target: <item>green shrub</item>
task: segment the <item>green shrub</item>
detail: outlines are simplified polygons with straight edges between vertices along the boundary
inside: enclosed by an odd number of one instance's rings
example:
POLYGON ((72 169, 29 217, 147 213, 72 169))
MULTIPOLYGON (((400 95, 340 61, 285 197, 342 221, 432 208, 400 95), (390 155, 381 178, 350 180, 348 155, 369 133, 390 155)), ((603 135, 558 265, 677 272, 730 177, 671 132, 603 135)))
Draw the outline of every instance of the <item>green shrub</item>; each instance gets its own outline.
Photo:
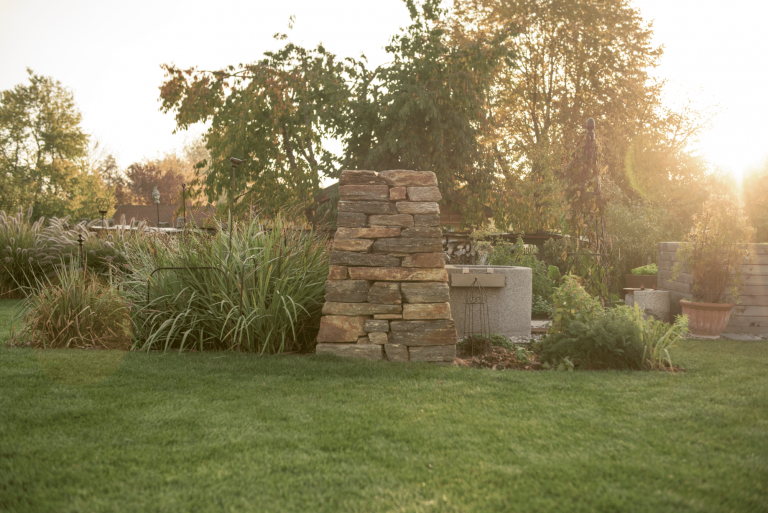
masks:
POLYGON ((137 347, 146 350, 196 349, 201 350, 236 350, 265 353, 277 353, 285 351, 308 351, 313 347, 319 325, 328 269, 325 238, 279 215, 273 222, 262 224, 256 218, 234 229, 232 241, 232 254, 229 253, 229 233, 220 230, 215 236, 188 231, 177 237, 153 237, 127 244, 127 256, 132 271, 124 283, 124 293, 133 305, 132 311, 137 347), (152 274, 147 300, 147 283, 151 273, 158 267, 190 267, 209 266, 222 270, 165 270, 152 274), (241 275, 244 286, 240 289, 241 275))
POLYGON ((53 279, 37 277, 37 283, 30 289, 21 309, 23 313, 21 332, 12 336, 11 343, 17 345, 30 345, 34 347, 55 348, 88 347, 129 348, 131 344, 128 309, 125 302, 116 289, 91 272, 82 270, 79 260, 74 259, 68 263, 63 263, 55 268, 53 279))
POLYGON ((658 267, 656 263, 651 264, 636 268, 631 270, 632 275, 658 275, 658 267))
POLYGON ((544 298, 540 296, 534 295, 532 301, 532 307, 531 312, 532 316, 537 317, 546 317, 548 318, 552 316, 554 312, 554 308, 552 303, 544 298))
POLYGON ((686 334, 688 319, 684 316, 678 317, 673 325, 645 318, 641 309, 636 304, 634 308, 621 306, 585 321, 575 320, 569 323, 564 330, 547 337, 543 340, 541 348, 541 359, 551 365, 559 365, 567 359, 577 368, 590 369, 665 369, 673 366, 669 350, 686 334))
POLYGON ((554 309, 553 322, 550 328, 550 333, 562 332, 572 321, 578 321, 587 324, 603 314, 603 309, 599 301, 590 295, 580 284, 580 278, 572 275, 567 275, 562 277, 560 286, 556 288, 552 296, 554 309))
POLYGON ((639 306, 635 303, 634 307, 620 306, 614 309, 615 315, 624 317, 637 326, 640 332, 643 348, 643 363, 646 368, 656 369, 672 367, 672 361, 668 350, 675 346, 688 332, 688 318, 684 316, 678 316, 672 325, 650 318, 646 318, 639 306))
POLYGON ((643 344, 640 330, 632 320, 610 311, 587 322, 576 320, 569 323, 564 330, 546 338, 543 343, 541 357, 543 361, 553 365, 559 364, 564 358, 568 358, 576 368, 587 369, 643 369, 643 344))
POLYGON ((565 258, 567 252, 571 251, 575 248, 569 247, 569 239, 565 237, 558 239, 551 238, 545 241, 543 248, 543 260, 547 265, 556 267, 559 271, 560 276, 569 273, 567 257, 565 258))

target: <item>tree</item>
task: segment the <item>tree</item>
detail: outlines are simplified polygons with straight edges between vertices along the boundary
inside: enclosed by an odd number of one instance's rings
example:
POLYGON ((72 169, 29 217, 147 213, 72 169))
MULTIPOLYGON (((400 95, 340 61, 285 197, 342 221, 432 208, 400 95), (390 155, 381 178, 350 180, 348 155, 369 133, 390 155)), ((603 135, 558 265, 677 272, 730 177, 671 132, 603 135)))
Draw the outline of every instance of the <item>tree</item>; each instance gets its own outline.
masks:
POLYGON ((38 76, 28 68, 29 85, 20 84, 10 90, 3 91, 0 101, 0 186, 4 192, 0 199, 0 209, 13 210, 19 205, 34 205, 34 216, 64 215, 79 173, 76 162, 87 153, 88 136, 80 129, 81 115, 76 107, 72 93, 59 82, 47 77, 38 76))
POLYGON ((516 65, 502 68, 496 78, 495 86, 498 97, 492 114, 500 129, 496 141, 505 194, 499 196, 507 203, 498 210, 508 213, 507 220, 521 230, 558 229, 565 214, 560 184, 563 180, 561 172, 589 116, 596 120, 607 176, 633 197, 651 190, 656 194, 689 184, 703 173, 703 166, 686 152, 687 145, 708 121, 706 115, 689 108, 676 112, 663 106, 661 99, 664 84, 653 80, 648 72, 659 63, 663 49, 651 46, 652 28, 630 4, 629 0, 607 0, 600 2, 585 0, 456 0, 451 36, 459 42, 481 33, 494 34, 505 31, 510 21, 520 24, 520 36, 507 42, 516 53, 516 65))
POLYGON ((422 4, 405 0, 414 23, 403 33, 393 37, 387 48, 394 62, 371 71, 365 67, 365 59, 338 59, 321 46, 311 51, 289 43, 278 52, 267 52, 261 62, 215 71, 182 70, 165 64, 166 80, 161 87, 162 109, 176 113, 177 129, 184 129, 194 122, 209 121, 212 125, 206 135, 206 146, 211 153, 209 172, 196 181, 210 200, 227 192, 230 184, 229 156, 247 158, 236 174, 237 191, 245 191, 243 203, 256 202, 269 213, 286 206, 309 206, 319 191, 320 177, 337 177, 341 167, 377 170, 399 168, 434 170, 444 191, 456 191, 467 203, 465 219, 479 221, 495 176, 482 139, 490 132, 491 120, 487 117, 490 90, 495 67, 507 52, 501 44, 507 33, 493 38, 479 37, 457 44, 451 44, 438 22, 445 13, 438 0, 425 0, 422 4), (339 139, 345 148, 341 160, 323 146, 323 139, 339 139))
POLYGON ((128 204, 149 205, 153 204, 152 193, 155 186, 161 193, 161 204, 168 205, 174 205, 179 204, 182 190, 182 183, 184 179, 180 169, 168 163, 169 158, 159 161, 147 161, 130 165, 125 172, 126 178, 118 184, 115 197, 117 204, 128 204), (161 165, 164 161, 166 169, 162 169, 161 165))
POLYGON ((370 73, 360 62, 353 76, 356 80, 350 107, 350 118, 345 139, 345 167, 377 170, 401 168, 434 171, 444 195, 455 195, 466 204, 463 217, 464 223, 480 225, 485 222, 484 208, 490 201, 490 192, 497 184, 492 149, 487 143, 495 132, 490 113, 493 80, 499 65, 511 56, 503 44, 511 29, 492 37, 479 34, 474 38, 457 42, 449 40, 440 22, 445 14, 438 1, 426 1, 420 6, 411 0, 405 0, 413 22, 404 32, 393 37, 386 50, 394 60, 370 73))
POLYGON ((230 186, 230 157, 244 158, 246 162, 238 167, 236 177, 236 194, 244 199, 241 203, 258 203, 269 216, 281 208, 310 203, 319 190, 321 176, 332 176, 336 171, 337 158, 323 147, 322 139, 337 137, 343 130, 343 110, 350 95, 345 76, 348 65, 320 46, 311 51, 288 42, 280 51, 265 53, 265 58, 252 64, 232 66, 216 71, 182 70, 172 65, 164 65, 166 80, 160 89, 163 111, 176 113, 177 129, 185 129, 196 122, 210 122, 205 138, 210 157, 198 163, 199 169, 209 168, 207 173, 200 172, 193 184, 197 190, 192 193, 205 194, 210 201, 228 193, 230 186))

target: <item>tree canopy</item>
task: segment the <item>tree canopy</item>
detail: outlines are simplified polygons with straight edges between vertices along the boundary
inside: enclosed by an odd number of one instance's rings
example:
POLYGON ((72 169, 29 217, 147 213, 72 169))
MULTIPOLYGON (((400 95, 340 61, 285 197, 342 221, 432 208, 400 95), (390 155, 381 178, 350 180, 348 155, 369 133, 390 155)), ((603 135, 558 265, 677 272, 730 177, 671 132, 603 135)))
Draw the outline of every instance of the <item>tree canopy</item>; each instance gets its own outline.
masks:
POLYGON ((212 123, 205 140, 211 155, 210 172, 198 175, 202 190, 210 199, 228 191, 230 177, 229 156, 247 158, 237 171, 237 191, 269 212, 288 206, 310 204, 319 190, 321 177, 336 177, 342 167, 375 170, 404 168, 436 171, 441 187, 461 195, 467 204, 466 219, 478 221, 494 180, 490 157, 481 141, 489 133, 491 121, 488 116, 489 96, 495 69, 509 53, 502 44, 507 34, 452 43, 439 23, 446 15, 438 0, 420 2, 405 0, 413 22, 405 31, 393 37, 386 49, 394 61, 370 71, 364 59, 339 59, 321 46, 309 51, 291 43, 253 64, 233 66, 218 71, 184 70, 165 64, 166 78, 160 91, 164 111, 174 111, 179 130, 202 120, 212 123), (335 138, 344 144, 340 157, 327 150, 323 142, 335 138))
POLYGON ((0 187, 4 191, 0 198, 0 209, 14 210, 20 205, 33 205, 35 215, 62 215, 70 212, 70 202, 79 191, 91 190, 89 172, 78 167, 78 161, 88 154, 88 137, 81 128, 81 115, 76 107, 73 94, 59 82, 47 77, 36 75, 28 69, 29 84, 20 84, 9 90, 3 91, 0 100, 0 187))
POLYGON ((676 186, 686 186, 702 172, 702 164, 687 153, 687 145, 707 121, 707 116, 690 108, 674 111, 664 107, 662 97, 664 83, 654 80, 650 74, 662 55, 662 49, 651 45, 652 27, 627 0, 608 0, 596 3, 589 0, 454 0, 455 13, 451 21, 452 37, 457 40, 472 39, 478 34, 495 34, 503 32, 511 21, 519 24, 521 35, 507 42, 517 53, 516 65, 501 68, 494 81, 497 97, 492 114, 498 126, 497 140, 500 156, 498 170, 503 176, 503 190, 510 192, 499 196, 497 219, 519 230, 560 228, 565 214, 561 185, 569 181, 561 174, 588 118, 595 118, 607 177, 632 196, 645 195, 652 191, 657 199, 674 193, 676 186))
POLYGON ((323 147, 323 138, 336 137, 341 133, 349 90, 345 77, 346 65, 321 46, 311 50, 289 43, 279 51, 266 53, 265 58, 254 63, 213 71, 192 69, 182 70, 172 65, 164 65, 166 80, 161 87, 162 108, 167 112, 175 111, 178 129, 184 129, 196 122, 210 122, 210 128, 204 137, 211 157, 200 162, 200 168, 208 168, 197 176, 198 193, 206 194, 210 201, 229 192, 231 170, 228 158, 232 156, 247 160, 237 168, 236 187, 249 200, 272 212, 282 207, 310 203, 320 189, 320 178, 335 174, 337 158, 323 147))

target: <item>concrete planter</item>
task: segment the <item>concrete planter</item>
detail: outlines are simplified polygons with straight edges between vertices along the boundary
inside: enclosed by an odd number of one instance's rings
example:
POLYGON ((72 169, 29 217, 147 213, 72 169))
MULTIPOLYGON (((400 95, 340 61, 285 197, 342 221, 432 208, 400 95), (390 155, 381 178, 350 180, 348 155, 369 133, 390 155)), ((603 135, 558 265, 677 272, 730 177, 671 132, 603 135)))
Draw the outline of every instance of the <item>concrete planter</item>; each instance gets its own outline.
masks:
POLYGON ((646 316, 650 316, 657 320, 669 323, 671 322, 670 307, 670 291, 648 290, 634 291, 634 304, 637 304, 646 316))
POLYGON ((684 300, 680 300, 683 314, 688 316, 689 320, 689 330, 695 336, 703 338, 716 339, 728 324, 734 304, 730 303, 703 303, 684 300))
POLYGON ((476 277, 486 292, 490 327, 490 333, 504 336, 511 339, 531 336, 531 314, 532 272, 530 268, 510 266, 470 265, 446 265, 449 276, 451 313, 456 324, 457 334, 460 338, 465 334, 466 299, 476 277))
POLYGON ((657 275, 640 275, 626 274, 625 277, 626 288, 634 288, 657 289, 657 275))

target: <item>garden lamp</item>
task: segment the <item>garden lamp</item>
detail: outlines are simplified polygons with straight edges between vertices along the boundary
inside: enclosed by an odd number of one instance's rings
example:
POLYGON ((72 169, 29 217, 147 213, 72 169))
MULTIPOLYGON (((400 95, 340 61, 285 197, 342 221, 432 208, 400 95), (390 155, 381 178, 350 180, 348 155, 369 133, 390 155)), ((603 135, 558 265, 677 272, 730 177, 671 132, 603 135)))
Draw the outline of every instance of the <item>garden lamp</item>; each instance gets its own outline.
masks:
POLYGON ((159 209, 160 199, 160 194, 158 189, 155 185, 152 192, 152 196, 153 200, 157 207, 157 226, 159 229, 160 223, 159 209))
POLYGON ((102 219, 101 225, 102 229, 106 229, 105 224, 105 216, 108 211, 109 206, 109 202, 107 198, 102 197, 97 199, 97 207, 102 219))
POLYGON ((186 211, 185 196, 185 192, 186 184, 182 182, 182 198, 183 214, 184 224, 186 224, 186 211))

